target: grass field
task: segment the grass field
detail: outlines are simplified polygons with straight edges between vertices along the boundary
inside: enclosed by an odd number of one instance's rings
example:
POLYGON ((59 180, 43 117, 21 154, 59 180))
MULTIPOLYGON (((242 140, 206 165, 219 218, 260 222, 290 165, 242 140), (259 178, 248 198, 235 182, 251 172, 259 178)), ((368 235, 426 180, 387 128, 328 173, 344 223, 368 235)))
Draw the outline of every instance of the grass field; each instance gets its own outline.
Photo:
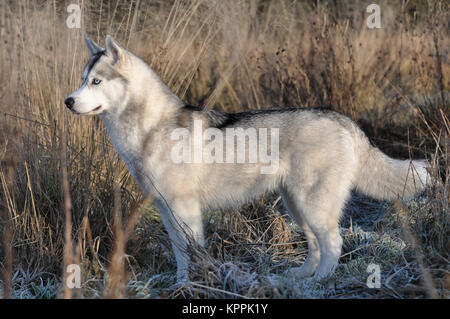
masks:
POLYGON ((271 1, 267 0, 119 1, 8 1, 0 1, 0 271, 0 297, 17 298, 106 297, 151 298, 448 298, 450 290, 450 236, 449 201, 450 165, 450 60, 449 1, 444 1, 377 1, 381 9, 381 29, 369 29, 366 25, 366 4, 360 1, 271 1), (111 145, 99 118, 75 117, 63 105, 63 99, 81 85, 81 73, 88 57, 83 38, 85 32, 102 45, 105 34, 111 34, 123 45, 149 63, 175 93, 188 103, 230 112, 288 106, 306 107, 327 106, 347 115, 357 122, 377 147, 395 158, 427 158, 436 183, 423 194, 410 201, 379 202, 355 193, 347 205, 341 224, 344 246, 340 263, 334 275, 319 282, 289 278, 284 271, 303 262, 307 254, 306 242, 302 233, 287 216, 277 194, 269 194, 234 211, 213 211, 205 214, 207 249, 194 249, 190 285, 175 286, 176 267, 169 240, 157 212, 142 194, 111 145), (65 266, 72 263, 80 264, 82 276, 81 289, 65 289, 65 266), (81 28, 67 28, 67 7, 70 2, 79 3, 82 10, 81 28), (371 289, 366 286, 368 264, 380 265, 382 287, 371 289))

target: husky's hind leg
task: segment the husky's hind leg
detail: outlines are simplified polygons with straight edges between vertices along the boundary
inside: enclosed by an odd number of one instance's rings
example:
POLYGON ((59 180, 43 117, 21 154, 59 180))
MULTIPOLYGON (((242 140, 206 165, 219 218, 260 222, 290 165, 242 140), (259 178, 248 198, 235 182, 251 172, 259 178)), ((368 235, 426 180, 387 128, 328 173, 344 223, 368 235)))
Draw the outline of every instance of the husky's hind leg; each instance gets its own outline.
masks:
POLYGON ((350 188, 351 182, 342 176, 339 178, 335 175, 318 177, 314 183, 299 196, 298 200, 302 210, 304 220, 317 238, 320 248, 320 261, 315 273, 315 277, 320 279, 332 273, 337 265, 341 254, 342 239, 339 233, 339 221, 343 207, 350 193, 350 188))
POLYGON ((337 265, 341 252, 342 241, 339 231, 338 225, 342 209, 349 195, 351 186, 351 181, 344 176, 335 172, 332 174, 320 174, 316 172, 304 179, 302 184, 296 184, 292 183, 287 185, 289 194, 287 203, 296 214, 301 216, 296 219, 300 225, 307 224, 302 228, 306 229, 305 234, 308 240, 309 254, 305 264, 296 272, 303 276, 311 276, 313 272, 316 278, 322 278, 332 273, 337 265), (316 255, 320 254, 320 258, 316 255))
POLYGON ((312 276, 314 273, 320 261, 320 251, 319 244, 316 237, 304 220, 302 216, 301 208, 296 201, 292 199, 290 194, 285 190, 281 190, 281 195, 284 203, 290 215, 299 225, 302 229, 306 237, 308 245, 308 255, 305 261, 301 267, 294 267, 288 270, 288 272, 299 278, 312 276))
POLYGON ((193 240, 198 244, 202 246, 204 245, 203 229, 202 222, 200 204, 194 199, 190 198, 190 199, 181 200, 177 199, 176 201, 170 203, 170 208, 168 207, 166 202, 158 201, 157 206, 160 212, 164 224, 170 238, 177 265, 177 283, 182 283, 188 281, 188 272, 190 260, 188 249, 193 240))

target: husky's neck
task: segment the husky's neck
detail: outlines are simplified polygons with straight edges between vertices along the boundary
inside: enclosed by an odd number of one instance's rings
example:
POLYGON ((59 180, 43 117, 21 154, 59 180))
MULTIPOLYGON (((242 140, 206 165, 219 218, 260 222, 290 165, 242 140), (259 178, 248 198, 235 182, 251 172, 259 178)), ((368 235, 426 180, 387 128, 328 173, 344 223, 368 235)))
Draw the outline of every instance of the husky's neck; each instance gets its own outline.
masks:
POLYGON ((116 106, 112 112, 106 112, 100 116, 106 127, 114 146, 122 156, 131 156, 136 160, 141 156, 147 137, 162 127, 166 127, 167 123, 171 123, 178 109, 183 106, 183 102, 174 94, 170 90, 162 81, 159 77, 145 62, 134 56, 132 56, 129 67, 131 71, 129 74, 133 74, 133 78, 128 80, 126 97, 116 106))

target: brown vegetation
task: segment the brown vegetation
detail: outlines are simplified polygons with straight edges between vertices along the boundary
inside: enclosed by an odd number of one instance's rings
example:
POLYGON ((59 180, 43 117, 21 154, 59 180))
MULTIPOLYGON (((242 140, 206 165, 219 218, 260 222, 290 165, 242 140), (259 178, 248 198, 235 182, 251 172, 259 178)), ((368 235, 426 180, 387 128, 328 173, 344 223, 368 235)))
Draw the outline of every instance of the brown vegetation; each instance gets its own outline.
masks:
POLYGON ((382 0, 382 29, 367 29, 365 19, 368 15, 360 1, 303 2, 254 0, 250 1, 117 1, 84 1, 81 29, 68 29, 65 21, 68 15, 65 1, 1 1, 0 6, 0 213, 0 266, 2 270, 1 285, 4 297, 43 298, 78 296, 91 297, 334 297, 448 297, 450 235, 449 220, 450 134, 449 111, 449 10, 447 1, 402 1, 397 6, 382 0), (175 93, 188 103, 232 112, 250 109, 291 106, 305 107, 328 106, 345 114, 358 122, 374 143, 392 157, 425 157, 432 163, 435 180, 443 180, 415 201, 391 205, 355 195, 347 206, 342 225, 344 252, 335 276, 322 282, 296 281, 283 277, 283 271, 305 259, 306 247, 301 232, 286 218, 276 195, 271 194, 234 212, 209 212, 205 218, 208 249, 196 251, 191 286, 174 288, 175 266, 168 239, 158 215, 142 195, 112 147, 102 124, 97 118, 76 117, 68 113, 63 104, 63 98, 80 85, 80 75, 88 56, 82 39, 85 32, 101 44, 108 33, 151 65, 175 93), (82 267, 82 288, 74 294, 63 289, 64 265, 75 261, 82 267), (368 289, 365 283, 368 263, 379 263, 382 268, 382 289, 368 289))

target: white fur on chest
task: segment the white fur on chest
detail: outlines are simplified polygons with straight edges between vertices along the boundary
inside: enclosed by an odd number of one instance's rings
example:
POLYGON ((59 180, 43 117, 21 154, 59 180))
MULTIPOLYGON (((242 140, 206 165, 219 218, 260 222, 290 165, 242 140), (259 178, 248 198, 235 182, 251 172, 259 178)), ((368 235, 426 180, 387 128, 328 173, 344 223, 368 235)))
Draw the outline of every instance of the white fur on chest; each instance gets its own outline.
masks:
POLYGON ((160 149, 161 145, 150 145, 150 141, 146 141, 145 137, 150 133, 136 125, 125 125, 116 121, 112 121, 109 119, 102 119, 107 129, 112 144, 126 165, 130 173, 139 185, 146 195, 158 195, 160 191, 155 191, 161 183, 158 177, 162 176, 167 168, 166 161, 162 159, 163 155, 160 149))
POLYGON ((115 121, 112 121, 108 119, 102 119, 107 129, 111 142, 115 149, 121 157, 126 164, 130 172, 134 178, 138 180, 137 171, 141 161, 143 148, 142 144, 142 140, 141 136, 135 127, 127 126, 122 125, 115 121))

